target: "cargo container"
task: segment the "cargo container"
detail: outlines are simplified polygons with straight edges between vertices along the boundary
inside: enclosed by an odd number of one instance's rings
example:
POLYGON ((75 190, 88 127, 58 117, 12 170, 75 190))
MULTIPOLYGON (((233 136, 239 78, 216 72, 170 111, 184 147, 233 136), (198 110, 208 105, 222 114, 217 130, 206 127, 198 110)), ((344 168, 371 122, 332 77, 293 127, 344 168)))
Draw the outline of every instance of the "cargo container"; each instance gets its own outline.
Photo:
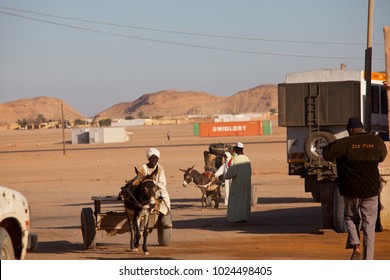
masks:
POLYGON ((263 134, 262 123, 261 121, 248 121, 244 122, 221 122, 199 123, 199 137, 213 137, 234 136, 250 136, 261 135, 263 134))

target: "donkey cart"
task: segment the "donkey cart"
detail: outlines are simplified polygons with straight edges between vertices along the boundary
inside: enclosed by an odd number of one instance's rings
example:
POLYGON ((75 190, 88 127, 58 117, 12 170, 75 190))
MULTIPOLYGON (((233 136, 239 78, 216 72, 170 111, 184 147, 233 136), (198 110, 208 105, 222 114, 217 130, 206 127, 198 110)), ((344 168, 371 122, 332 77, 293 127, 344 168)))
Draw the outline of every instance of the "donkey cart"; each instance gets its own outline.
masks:
MULTIPOLYGON (((86 249, 94 249, 96 246, 96 236, 97 230, 102 230, 106 231, 108 235, 122 234, 130 231, 124 206, 123 198, 116 196, 94 196, 91 198, 94 202, 94 210, 91 208, 82 208, 81 215, 81 226, 83 242, 86 249), (102 208, 104 204, 105 211, 103 213, 102 208)), ((150 214, 148 228, 150 234, 155 229, 157 229, 158 241, 159 245, 163 246, 167 246, 170 244, 172 235, 172 227, 164 225, 158 217, 161 215, 158 211, 153 209, 150 214)))

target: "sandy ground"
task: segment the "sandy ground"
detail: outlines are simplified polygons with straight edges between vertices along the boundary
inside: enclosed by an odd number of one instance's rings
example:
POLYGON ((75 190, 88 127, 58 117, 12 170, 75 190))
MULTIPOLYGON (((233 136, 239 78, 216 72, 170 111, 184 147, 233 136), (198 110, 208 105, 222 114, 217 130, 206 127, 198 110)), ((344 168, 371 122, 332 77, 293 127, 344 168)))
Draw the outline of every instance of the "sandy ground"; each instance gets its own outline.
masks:
MULTIPOLYGON (((130 129, 133 134, 130 142, 121 144, 71 144, 71 130, 65 131, 65 155, 63 150, 61 130, 19 131, 0 131, 0 184, 21 191, 30 202, 32 215, 32 232, 39 235, 38 251, 27 254, 27 260, 164 259, 194 260, 215 259, 328 260, 349 259, 351 252, 344 249, 346 234, 327 230, 320 234, 313 234, 314 230, 322 228, 321 204, 313 201, 310 193, 305 193, 302 179, 287 175, 285 139, 285 128, 273 127, 272 135, 251 137, 201 138, 193 136, 192 125, 135 127, 130 129), (134 167, 146 161, 146 150, 152 146, 157 147, 162 153, 160 161, 166 171, 171 200, 174 223, 172 242, 168 247, 158 246, 156 230, 149 237, 149 256, 129 252, 129 233, 108 236, 105 231, 98 231, 96 249, 84 250, 80 227, 81 208, 93 207, 92 196, 116 195, 126 179, 134 177, 134 167), (200 192, 193 184, 186 188, 182 187, 183 174, 180 170, 195 165, 195 169, 202 170, 204 166, 203 153, 210 143, 234 143, 238 141, 245 143, 245 154, 252 160, 253 182, 257 189, 258 202, 252 209, 251 221, 241 224, 234 224, 226 222, 226 207, 222 202, 219 209, 201 210, 200 192), (172 136, 170 142, 165 138, 168 129, 172 136)), ((376 234, 376 259, 390 260, 390 230, 376 234)))

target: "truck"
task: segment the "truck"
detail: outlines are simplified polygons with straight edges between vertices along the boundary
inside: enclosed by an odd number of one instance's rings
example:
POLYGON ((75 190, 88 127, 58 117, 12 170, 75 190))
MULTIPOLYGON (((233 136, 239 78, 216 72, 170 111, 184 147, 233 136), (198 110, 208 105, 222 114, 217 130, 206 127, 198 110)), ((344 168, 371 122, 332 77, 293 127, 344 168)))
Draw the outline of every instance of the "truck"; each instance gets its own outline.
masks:
POLYGON ((24 260, 27 251, 33 251, 37 249, 37 245, 38 235, 30 233, 30 228, 31 224, 30 217, 30 208, 26 198, 24 195, 17 191, 0 185, 0 260, 24 260))
POLYGON ((366 98, 366 82, 364 78, 364 71, 354 70, 344 70, 321 69, 309 71, 286 74, 286 82, 278 84, 278 118, 279 126, 286 127, 286 144, 288 168, 288 174, 301 176, 304 180, 304 186, 305 192, 310 192, 315 201, 321 202, 320 187, 321 182, 328 181, 334 181, 337 177, 337 171, 334 163, 325 161, 322 156, 322 148, 334 140, 347 136, 346 125, 349 117, 358 117, 364 122, 365 113, 371 111, 371 131, 388 141, 388 106, 386 90, 382 83, 387 79, 385 73, 372 72, 371 79, 371 110, 365 110, 366 98))

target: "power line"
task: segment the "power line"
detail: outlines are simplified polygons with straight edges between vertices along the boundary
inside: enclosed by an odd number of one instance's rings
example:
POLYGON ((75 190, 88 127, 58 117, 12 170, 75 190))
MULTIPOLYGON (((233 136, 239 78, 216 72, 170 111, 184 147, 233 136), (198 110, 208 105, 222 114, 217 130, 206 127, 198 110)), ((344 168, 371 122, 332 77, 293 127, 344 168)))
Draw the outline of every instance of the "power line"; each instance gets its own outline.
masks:
MULTIPOLYGON (((357 59, 359 60, 364 58, 362 57, 356 57, 334 56, 309 55, 307 54, 294 54, 273 52, 259 51, 248 50, 227 48, 211 46, 181 42, 156 39, 138 36, 133 36, 117 33, 88 28, 73 25, 51 21, 46 20, 7 12, 0 11, 0 14, 3 14, 21 18, 40 22, 74 29, 87 31, 97 33, 127 38, 146 41, 165 44, 182 46, 215 50, 250 54, 263 55, 281 56, 294 57, 313 58, 328 59, 349 59, 353 60, 357 59)), ((385 60, 382 58, 371 58, 374 60, 385 60)))
MULTIPOLYGON (((16 9, 0 6, 1 9, 9 10, 13 11, 26 13, 43 16, 63 19, 82 22, 111 26, 126 28, 153 31, 160 32, 177 34, 198 36, 219 38, 230 39, 245 40, 258 41, 275 42, 284 43, 307 44, 319 44, 348 45, 366 45, 362 42, 354 42, 332 41, 321 41, 299 40, 295 40, 277 39, 256 37, 242 36, 227 35, 223 34, 207 33, 192 32, 184 31, 172 30, 157 28, 133 25, 127 25, 108 22, 99 21, 95 20, 82 19, 71 17, 38 12, 20 9, 16 9)), ((382 45, 384 44, 377 43, 376 45, 382 45)))

